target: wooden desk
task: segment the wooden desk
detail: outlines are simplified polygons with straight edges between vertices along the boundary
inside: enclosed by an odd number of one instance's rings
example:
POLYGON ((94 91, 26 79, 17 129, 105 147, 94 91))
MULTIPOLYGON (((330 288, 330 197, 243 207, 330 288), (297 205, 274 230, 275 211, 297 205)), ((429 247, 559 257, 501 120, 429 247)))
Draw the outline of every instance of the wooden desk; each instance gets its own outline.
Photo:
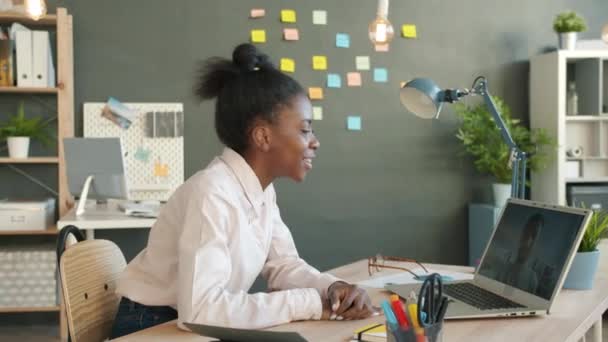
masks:
POLYGON ((86 239, 94 239, 94 230, 99 229, 117 229, 140 228, 150 228, 157 219, 151 218, 142 218, 125 215, 123 211, 118 206, 118 202, 110 201, 106 204, 99 204, 91 206, 87 206, 83 215, 77 216, 75 207, 69 210, 57 223, 57 229, 61 230, 64 226, 73 225, 86 232, 86 239))
MULTIPOLYGON (((601 246, 602 258, 592 291, 561 290, 550 316, 450 321, 446 321, 443 338, 444 342, 459 341, 553 341, 579 341, 592 326, 589 335, 591 341, 601 341, 601 331, 602 313, 608 309, 608 241, 604 241, 601 246)), ((349 341, 353 331, 360 327, 370 323, 384 321, 382 316, 359 321, 317 321, 297 322, 275 327, 270 329, 276 331, 296 331, 312 342, 349 341)), ((195 342, 213 341, 211 339, 179 330, 174 321, 151 328, 114 340, 120 342, 158 341, 195 342)), ((339 277, 352 282, 359 281, 367 278, 367 260, 336 268, 330 272, 339 277)), ((386 292, 378 290, 369 290, 375 305, 388 296, 386 292)), ((466 267, 445 266, 446 269, 461 271, 472 271, 472 268, 466 267)), ((386 275, 391 271, 385 271, 378 275, 386 275)))

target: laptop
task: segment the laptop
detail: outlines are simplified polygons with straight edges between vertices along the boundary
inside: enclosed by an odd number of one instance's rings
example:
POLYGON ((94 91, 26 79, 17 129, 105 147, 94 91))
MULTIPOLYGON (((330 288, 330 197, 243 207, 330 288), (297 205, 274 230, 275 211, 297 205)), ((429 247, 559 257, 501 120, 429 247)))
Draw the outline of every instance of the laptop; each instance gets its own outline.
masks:
MULTIPOLYGON (((518 316, 539 315, 548 314, 563 283, 587 225, 592 215, 592 211, 588 209, 566 207, 518 199, 508 199, 472 280, 444 282, 443 293, 450 301, 445 319, 459 319, 485 317, 518 316)), ((418 293, 421 284, 386 285, 385 288, 407 299, 411 291, 418 293)))

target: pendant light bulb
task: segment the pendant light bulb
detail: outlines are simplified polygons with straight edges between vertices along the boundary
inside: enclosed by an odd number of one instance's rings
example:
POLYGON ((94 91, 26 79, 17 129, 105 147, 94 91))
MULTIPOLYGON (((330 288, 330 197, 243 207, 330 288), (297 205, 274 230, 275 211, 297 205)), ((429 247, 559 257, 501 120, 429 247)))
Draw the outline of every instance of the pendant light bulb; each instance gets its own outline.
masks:
POLYGON ((388 45, 393 38, 394 34, 394 29, 392 25, 388 19, 388 12, 389 0, 378 0, 378 8, 376 17, 369 25, 368 29, 369 37, 372 43, 376 46, 388 45))
POLYGON ((25 8, 27 15, 33 19, 34 20, 38 20, 47 14, 47 10, 46 5, 44 0, 25 0, 25 8))

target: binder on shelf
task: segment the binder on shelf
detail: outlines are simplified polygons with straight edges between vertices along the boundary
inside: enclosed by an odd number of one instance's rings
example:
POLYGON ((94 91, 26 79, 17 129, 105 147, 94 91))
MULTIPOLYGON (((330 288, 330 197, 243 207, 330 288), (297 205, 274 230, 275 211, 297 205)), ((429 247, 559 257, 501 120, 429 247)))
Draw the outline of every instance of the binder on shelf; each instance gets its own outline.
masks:
POLYGON ((50 44, 49 33, 48 31, 32 31, 32 59, 33 83, 35 87, 55 87, 55 75, 50 44))
POLYGON ((17 76, 17 87, 33 87, 34 85, 33 79, 32 60, 33 55, 32 50, 32 33, 28 30, 15 31, 15 33, 17 76))
POLYGON ((13 40, 7 39, 0 39, 0 86, 8 87, 14 85, 13 74, 13 59, 12 55, 13 47, 13 40))

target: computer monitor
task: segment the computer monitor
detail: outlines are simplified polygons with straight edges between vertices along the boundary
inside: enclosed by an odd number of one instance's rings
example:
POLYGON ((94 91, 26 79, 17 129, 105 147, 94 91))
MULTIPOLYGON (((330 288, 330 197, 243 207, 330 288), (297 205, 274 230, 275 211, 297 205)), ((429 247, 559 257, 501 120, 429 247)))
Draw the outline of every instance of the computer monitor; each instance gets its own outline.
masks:
POLYGON ((64 138, 64 151, 69 191, 74 196, 79 198, 76 214, 83 215, 87 198, 102 200, 111 198, 116 199, 128 199, 128 193, 123 150, 120 138, 64 138))

